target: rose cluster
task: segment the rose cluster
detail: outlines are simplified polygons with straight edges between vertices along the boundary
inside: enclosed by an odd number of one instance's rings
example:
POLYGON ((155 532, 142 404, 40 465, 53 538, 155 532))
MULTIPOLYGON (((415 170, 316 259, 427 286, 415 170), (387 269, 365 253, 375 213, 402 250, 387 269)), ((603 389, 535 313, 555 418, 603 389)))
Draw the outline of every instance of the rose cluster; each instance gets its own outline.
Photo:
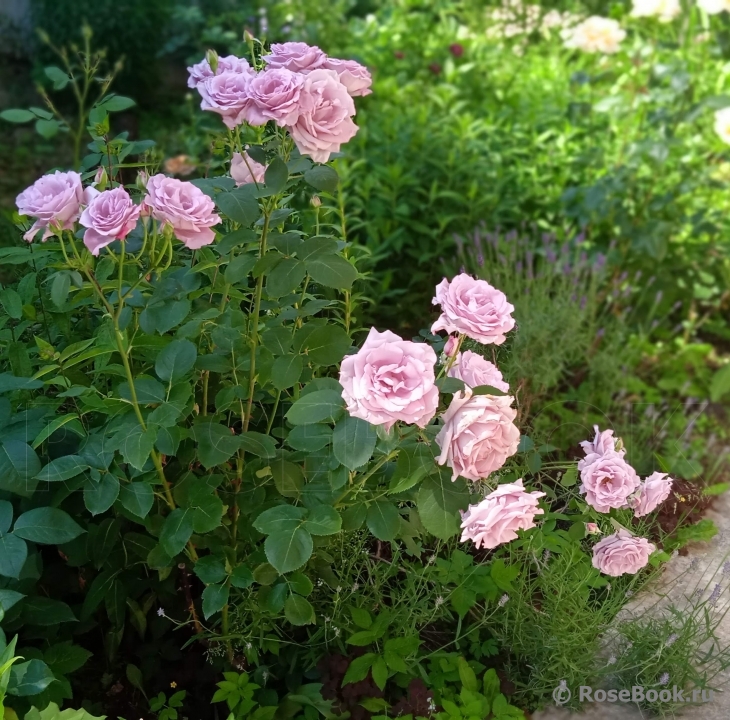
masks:
POLYGON ((261 56, 266 68, 258 71, 245 60, 232 55, 220 58, 212 53, 205 59, 189 68, 189 86, 201 94, 201 109, 219 114, 227 127, 232 129, 245 122, 253 126, 260 126, 272 121, 288 130, 300 152, 318 162, 325 162, 357 133, 358 128, 352 119, 356 111, 352 98, 369 94, 372 81, 369 71, 356 61, 330 58, 320 48, 300 42, 272 43, 270 53, 261 56))

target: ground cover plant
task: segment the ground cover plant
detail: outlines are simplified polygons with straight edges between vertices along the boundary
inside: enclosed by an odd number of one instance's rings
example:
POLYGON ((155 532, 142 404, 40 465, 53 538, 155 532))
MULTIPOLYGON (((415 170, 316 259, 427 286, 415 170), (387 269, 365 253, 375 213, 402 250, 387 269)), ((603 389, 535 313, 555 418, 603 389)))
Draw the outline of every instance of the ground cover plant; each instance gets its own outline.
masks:
MULTIPOLYGON (((18 196, 12 245, 3 249, 0 476, 0 598, 3 653, 0 668, 7 717, 50 718, 68 712, 112 715, 275 717, 519 717, 549 700, 554 687, 606 676, 601 643, 626 601, 688 542, 713 537, 713 524, 697 517, 724 474, 721 425, 714 416, 668 407, 680 398, 722 399, 729 381, 714 347, 695 342, 723 302, 714 292, 675 305, 680 281, 660 271, 651 283, 641 284, 641 244, 628 237, 619 211, 610 223, 576 221, 569 213, 552 227, 541 210, 517 231, 480 223, 486 210, 453 211, 463 233, 446 246, 439 235, 419 255, 446 272, 426 271, 409 293, 412 334, 370 326, 366 318, 391 316, 389 282, 375 262, 416 256, 412 247, 374 243, 363 235, 365 208, 378 223, 377 182, 364 156, 338 157, 367 147, 382 85, 358 62, 336 59, 305 43, 265 44, 246 33, 239 56, 210 51, 189 68, 189 86, 204 114, 190 117, 206 153, 203 176, 189 181, 202 158, 172 158, 162 167, 153 146, 114 132, 111 113, 132 105, 101 82, 101 97, 80 113, 92 142, 74 170, 49 172, 18 196), (641 370, 647 361, 662 369, 661 385, 641 370), (636 427, 636 403, 653 406, 636 427)), ((655 678, 651 622, 624 630, 637 649, 621 666, 624 678, 655 678)), ((97 86, 87 50, 80 63, 45 73, 59 86, 97 86)), ((655 256, 663 269, 693 264, 685 246, 655 256)), ((685 683, 714 682, 700 662, 682 670, 685 683)), ((11 123, 45 119, 35 109, 5 112, 11 123)), ((441 30, 454 26, 450 10, 436 17, 441 30)), ((619 43, 620 26, 608 23, 609 35, 619 43)))

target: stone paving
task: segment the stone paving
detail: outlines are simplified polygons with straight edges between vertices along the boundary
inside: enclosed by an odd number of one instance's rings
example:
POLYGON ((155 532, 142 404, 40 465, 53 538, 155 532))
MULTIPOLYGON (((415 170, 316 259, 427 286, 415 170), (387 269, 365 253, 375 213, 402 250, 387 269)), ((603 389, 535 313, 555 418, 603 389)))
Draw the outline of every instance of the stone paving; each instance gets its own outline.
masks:
MULTIPOLYGON (((672 604, 679 607, 687 603, 686 596, 688 589, 696 587, 705 588, 706 598, 720 577, 713 577, 720 566, 730 558, 730 492, 718 498, 706 515, 716 523, 719 534, 708 543, 698 543, 690 546, 688 556, 678 556, 667 563, 666 570, 659 582, 643 591, 623 609, 621 616, 625 618, 640 614, 642 610, 653 605, 653 612, 658 612, 672 604)), ((620 703, 587 704, 582 713, 573 713, 562 708, 550 707, 533 715, 533 720, 638 720, 649 716, 634 704, 620 703)), ((690 706, 675 716, 684 720, 730 720, 730 669, 714 681, 718 688, 725 688, 724 692, 715 692, 712 703, 690 706)), ((716 630, 724 648, 730 645, 730 612, 716 630)), ((730 577, 726 576, 725 584, 730 585, 730 577)))

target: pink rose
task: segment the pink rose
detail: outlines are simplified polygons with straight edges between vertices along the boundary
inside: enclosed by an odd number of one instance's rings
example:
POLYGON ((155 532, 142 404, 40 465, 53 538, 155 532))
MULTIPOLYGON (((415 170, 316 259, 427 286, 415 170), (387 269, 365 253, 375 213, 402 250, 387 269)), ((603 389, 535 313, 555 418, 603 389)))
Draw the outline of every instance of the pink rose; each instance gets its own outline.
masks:
POLYGON ((44 241, 55 232, 49 227, 53 225, 65 230, 72 229, 80 214, 84 195, 80 174, 72 171, 66 172, 55 171, 51 174, 44 175, 17 196, 16 203, 19 214, 36 218, 35 223, 23 236, 26 241, 31 242, 40 229, 44 229, 41 240, 44 241))
POLYGON ((367 68, 353 60, 344 60, 332 58, 327 58, 324 67, 337 73, 340 81, 347 89, 351 97, 364 96, 371 94, 372 78, 367 68))
POLYGON ((672 488, 673 480, 667 477, 666 473, 655 472, 645 479, 634 496, 629 502, 630 506, 634 509, 635 517, 643 517, 656 509, 668 498, 672 488))
POLYGON ((517 411, 510 407, 513 398, 509 396, 471 395, 467 393, 456 393, 442 417, 444 424, 435 439, 442 451, 436 461, 453 469, 452 481, 459 476, 472 480, 484 478, 503 466, 507 458, 517 452, 520 436, 520 432, 513 422, 517 411))
POLYGON ((263 183, 266 169, 267 167, 257 162, 246 153, 234 153, 231 162, 230 174, 238 186, 255 182, 259 184, 263 183))
POLYGON ((357 354, 344 357, 341 365, 340 382, 343 388, 342 395, 351 416, 358 417, 374 425, 384 425, 388 431, 397 420, 423 427, 432 419, 438 406, 439 394, 435 384, 434 368, 436 361, 436 354, 428 344, 405 341, 390 331, 380 332, 372 327, 365 342, 357 354))
POLYGON ((148 193, 144 200, 144 205, 154 218, 173 229, 175 235, 190 249, 197 249, 214 241, 215 234, 211 227, 222 221, 216 213, 213 201, 192 183, 173 178, 169 178, 161 174, 157 174, 148 179, 146 188, 148 193))
POLYGON ((211 68, 207 58, 187 68, 189 74, 189 78, 187 83, 189 88, 195 89, 207 79, 226 72, 240 73, 252 75, 254 72, 246 60, 232 55, 224 57, 219 57, 215 74, 211 68))
POLYGON ((544 510, 538 507, 539 498, 546 494, 541 492, 526 492, 523 487, 523 479, 501 485, 476 505, 470 505, 466 512, 462 513, 461 527, 463 531, 461 541, 471 540, 477 548, 491 549, 518 538, 516 530, 525 530, 535 527, 534 517, 538 514, 544 514, 544 510))
POLYGON ((318 46, 311 46, 303 42, 272 43, 270 54, 264 55, 263 59, 270 68, 282 68, 299 73, 305 73, 323 67, 327 59, 326 55, 318 46))
POLYGON ((620 454, 613 452, 609 452, 603 455, 592 454, 578 462, 578 469, 581 475, 582 484, 580 490, 586 494, 586 502, 599 512, 604 513, 610 512, 610 508, 623 508, 628 507, 628 499, 638 487, 640 480, 634 469, 626 462, 620 454))
POLYGON ((220 115, 224 123, 229 129, 233 129, 244 121, 252 103, 249 93, 249 86, 252 80, 250 75, 239 73, 227 72, 205 79, 198 87, 202 99, 201 110, 214 112, 220 115))
POLYGON ((634 537, 627 530, 619 530, 618 533, 605 537, 594 546, 592 563, 594 567, 604 574, 616 577, 626 574, 635 574, 648 564, 649 558, 656 548, 647 539, 634 537))
POLYGON ((331 153, 339 151, 342 144, 348 142, 357 132, 358 128, 352 120, 355 110, 354 102, 334 71, 319 69, 313 71, 306 76, 300 92, 300 115, 294 124, 287 126, 298 148, 303 155, 308 155, 317 162, 328 162, 331 153))
POLYGON ((84 243, 94 256, 98 256, 101 248, 107 246, 118 239, 124 239, 134 228, 140 215, 141 207, 135 204, 126 190, 122 186, 102 192, 89 188, 86 192, 89 203, 81 215, 79 223, 88 229, 84 232, 84 243))
POLYGON ((601 532, 599 526, 595 523, 590 522, 585 524, 585 528, 587 533, 592 534, 601 534, 601 532))
POLYGON ((280 126, 291 125, 295 123, 300 111, 300 98, 301 88, 304 82, 304 76, 283 68, 276 68, 263 71, 251 80, 248 91, 252 102, 246 109, 246 120, 252 125, 262 125, 272 119, 280 126))
POLYGON ((450 335, 447 340, 444 346, 443 353, 448 357, 452 357, 456 352, 459 345, 458 337, 450 335))
POLYGON ((433 333, 443 330, 450 333, 462 333, 475 340, 484 344, 502 344, 505 340, 505 334, 513 328, 515 323, 511 315, 515 307, 507 302, 506 295, 483 280, 475 279, 465 273, 461 273, 454 278, 451 283, 445 278, 436 288, 436 295, 432 303, 441 305, 441 315, 431 328, 433 333))
POLYGON ((468 350, 459 354, 448 372, 449 376, 462 380, 468 387, 473 388, 483 385, 488 385, 504 392, 509 392, 509 385, 504 381, 501 373, 497 367, 477 353, 468 350))
POLYGON ((600 431, 598 425, 594 425, 595 437, 594 441, 582 441, 580 444, 586 456, 597 455, 603 455, 610 452, 616 452, 622 456, 625 454, 625 450, 615 451, 616 440, 613 436, 613 430, 600 431))

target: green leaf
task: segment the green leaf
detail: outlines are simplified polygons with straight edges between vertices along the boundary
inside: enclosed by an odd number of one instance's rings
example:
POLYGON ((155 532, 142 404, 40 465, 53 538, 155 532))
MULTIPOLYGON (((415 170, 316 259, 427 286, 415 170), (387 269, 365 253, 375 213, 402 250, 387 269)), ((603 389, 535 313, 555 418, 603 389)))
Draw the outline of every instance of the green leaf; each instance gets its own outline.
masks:
POLYGON ((13 508, 11 503, 5 500, 0 500, 0 537, 4 534, 8 532, 12 524, 13 514, 13 508))
POLYGON ((44 691, 56 679, 49 667, 42 661, 38 659, 33 659, 27 662, 14 664, 10 671, 10 680, 8 686, 8 693, 12 695, 23 697, 37 695, 44 691))
POLYGON ((266 556, 269 562, 281 575, 300 568, 310 559, 313 549, 313 544, 311 534, 301 527, 296 527, 270 534, 266 539, 264 547, 266 556))
POLYGON ((331 442, 333 431, 329 425, 319 424, 312 424, 310 425, 301 425, 293 428, 286 439, 287 444, 296 450, 303 450, 309 452, 313 452, 321 449, 325 447, 331 442))
POLYGON ((86 435, 78 422, 78 415, 74 413, 67 413, 67 414, 57 417, 42 429, 35 438, 31 446, 36 449, 57 430, 70 423, 72 424, 69 429, 82 436, 86 435))
POLYGON ((0 490, 4 490, 18 494, 24 497, 30 497, 36 488, 38 483, 34 478, 41 468, 40 460, 32 448, 24 442, 17 440, 5 440, 0 443, 0 490))
POLYGON ((57 508, 47 507, 40 507, 25 512, 15 521, 14 534, 26 540, 42 544, 63 544, 69 542, 85 532, 67 513, 57 508))
POLYGON ((194 437, 198 444, 198 455, 200 461, 206 469, 225 463, 240 447, 240 438, 233 435, 228 427, 214 422, 203 422, 193 427, 194 437))
POLYGON ((44 73, 53 83, 54 90, 63 90, 70 81, 70 77, 68 73, 55 66, 50 66, 45 68, 44 69, 44 73))
POLYGON ((392 475, 388 491, 390 495, 404 492, 414 486, 429 474, 433 473, 436 467, 432 451, 426 444, 420 443, 415 446, 402 448, 398 456, 395 471, 392 475))
POLYGON ((325 165, 317 165, 308 170, 304 174, 304 178, 306 182, 317 190, 332 193, 336 190, 339 182, 339 178, 337 173, 332 167, 325 165))
POLYGON ((142 519, 146 517, 152 507, 154 500, 154 494, 151 486, 146 482, 131 482, 120 487, 119 496, 119 500, 124 508, 134 515, 142 519))
POLYGON ((372 618, 369 612, 365 608, 351 607, 350 610, 353 621, 355 625, 363 629, 369 629, 372 624, 372 618))
POLYGON ((358 277, 358 273, 354 266, 344 258, 339 255, 321 255, 306 261, 306 268, 308 273, 314 281, 326 287, 344 290, 350 290, 353 283, 358 277))
POLYGON ((0 112, 0 118, 9 122, 16 123, 26 123, 36 119, 36 116, 30 111, 23 109, 8 109, 0 112))
POLYGON ((69 273, 63 271, 56 273, 51 284, 51 299, 54 305, 60 309, 64 307, 70 290, 71 280, 69 273))
POLYGON ((293 425, 304 425, 317 423, 326 420, 336 420, 342 412, 344 405, 343 398, 339 392, 332 390, 317 390, 301 397, 294 403, 286 414, 287 420, 293 425))
POLYGON ((376 685, 381 691, 384 690, 389 674, 386 663, 383 657, 377 657, 374 661, 371 668, 372 678, 376 685))
POLYGON ((500 692, 500 681, 496 671, 492 668, 491 668, 485 672, 483 679, 483 693, 488 702, 491 704, 500 692))
POLYGON ((303 361, 301 355, 288 354, 277 358, 273 364, 271 372, 271 384, 278 390, 284 390, 293 386, 300 379, 303 369, 303 361))
POLYGON ((118 571, 106 570, 97 575, 92 582, 83 603, 80 613, 80 619, 84 621, 88 620, 100 605, 112 587, 118 573, 118 571))
POLYGON ((306 510, 298 506, 283 504, 269 509, 259 514, 253 524, 255 529, 264 534, 268 534, 296 529, 301 525, 306 514, 306 510))
POLYGON ((184 549, 193 532, 193 511, 185 508, 177 508, 170 513, 165 520, 160 535, 160 542, 162 547, 172 559, 184 549))
POLYGON ((518 565, 513 565, 507 566, 501 558, 493 562, 490 567, 490 575, 500 590, 507 592, 513 592, 514 588, 511 582, 518 577, 520 573, 520 569, 518 565))
POLYGON ((40 380, 36 380, 28 377, 17 377, 10 373, 0 373, 0 393, 10 392, 17 390, 28 390, 42 388, 44 383, 40 380))
POLYGON ((375 427, 366 421, 356 417, 346 416, 336 423, 333 434, 333 454, 340 463, 352 471, 364 465, 370 460, 377 441, 377 433, 375 427))
POLYGON ((254 577, 249 567, 245 565, 238 565, 233 571, 230 578, 230 582, 232 586, 240 589, 244 589, 250 586, 254 581, 254 577))
POLYGON ((469 496, 463 480, 458 480, 453 483, 442 474, 426 478, 419 490, 417 504, 419 516, 425 528, 431 533, 440 539, 447 540, 458 533, 460 524, 459 510, 464 510, 468 506, 469 496))
POLYGON ((194 367, 197 356, 197 350, 195 345, 188 340, 174 340, 161 351, 158 356, 155 365, 155 370, 158 376, 163 380, 173 382, 182 378, 189 371, 194 367))
POLYGON ((123 111, 132 107, 137 103, 134 100, 128 97, 116 95, 109 95, 100 102, 99 106, 105 108, 103 109, 109 112, 123 111))
POLYGON ((69 455, 58 458, 42 468, 36 476, 37 479, 47 482, 60 482, 77 476, 88 469, 89 465, 80 456, 74 455, 69 455))
POLYGON ((343 328, 332 324, 327 324, 315 329, 307 338, 303 346, 310 360, 317 364, 325 366, 336 364, 340 362, 351 345, 350 338, 343 328))
POLYGON ((260 211, 258 202, 250 190, 243 186, 227 192, 220 192, 216 197, 216 203, 219 209, 230 219, 244 226, 248 226, 255 222, 260 216, 260 211))
POLYGON ((224 278, 227 283, 234 284, 238 283, 249 275, 249 274, 258 260, 257 256, 245 254, 235 257, 227 266, 224 274, 224 278))
POLYGON ((80 669, 93 654, 84 648, 69 641, 54 644, 44 652, 44 660, 54 673, 66 675, 80 669))
POLYGON ((85 506, 92 515, 97 515, 102 513, 109 509, 114 503, 119 495, 120 485, 118 478, 114 475, 110 473, 104 473, 98 482, 88 479, 85 484, 83 494, 85 506))
POLYGON ((276 454, 276 444, 271 436, 256 432, 250 431, 246 431, 237 437, 240 443, 240 447, 245 451, 262 458, 273 458, 276 454))
POLYGON ((201 581, 207 584, 221 583, 227 576, 224 560, 218 556, 212 555, 207 555, 197 560, 194 567, 194 571, 201 581))
POLYGON ((0 589, 0 609, 5 613, 26 596, 14 590, 0 589))
POLYGON ((342 519, 338 512, 332 507, 327 505, 318 505, 311 510, 303 526, 310 534, 317 536, 324 536, 336 534, 341 530, 342 524, 342 519))
POLYGON ((143 469, 153 449, 156 436, 156 428, 151 426, 144 430, 141 425, 137 425, 131 428, 128 427, 121 430, 114 436, 114 442, 122 455, 125 461, 132 465, 135 469, 139 470, 143 469))
POLYGON ((288 579, 291 591, 304 597, 310 595, 314 587, 312 581, 307 576, 302 573, 293 573, 288 579))
POLYGON ((215 529, 221 526, 224 507, 222 499, 216 495, 211 494, 198 495, 195 500, 190 502, 189 506, 193 511, 193 530, 197 533, 204 533, 211 532, 215 529))
POLYGON ((730 363, 720 368, 714 375, 710 384, 710 397, 713 402, 717 402, 730 391, 730 363))
POLYGON ((501 390, 493 386, 489 385, 480 385, 472 388, 472 395, 481 395, 502 396, 506 396, 510 394, 501 390))
POLYGON ((441 393, 451 394, 465 390, 465 383, 460 379, 452 377, 443 377, 436 380, 436 385, 441 393))
POLYGON ((365 679, 374 661, 378 656, 374 653, 367 653, 352 660, 342 681, 343 688, 346 684, 355 683, 365 679))
POLYGON ((337 241, 334 238, 325 236, 314 236, 303 241, 296 249, 297 257, 304 262, 322 255, 333 255, 337 253, 338 247, 337 241))
POLYGON ((0 304, 10 318, 15 319, 19 319, 22 317, 23 307, 23 303, 19 294, 11 288, 3 288, 0 292, 0 304))
POLYGON ((465 659, 460 656, 457 660, 458 672, 463 688, 475 693, 479 691, 479 684, 476 675, 465 659))
MULTIPOLYGON (((152 378, 139 378, 134 380, 134 385, 137 402, 144 404, 158 404, 165 401, 166 395, 165 387, 158 381, 152 378)), ((132 402, 131 388, 128 382, 122 382, 118 389, 120 397, 132 402)))
POLYGON ((266 188, 274 194, 280 194, 285 189, 288 178, 288 170, 285 162, 277 155, 267 167, 265 173, 265 182, 266 188))
POLYGON ((208 585, 204 590, 202 594, 202 601, 203 613, 206 620, 210 618, 213 614, 220 611, 228 603, 230 588, 226 585, 208 585))
POLYGON ((300 466, 285 460, 275 460, 270 466, 275 485, 278 491, 283 497, 296 498, 300 497, 304 484, 304 475, 300 466))
POLYGON ((284 606, 284 613, 287 620, 293 625, 298 626, 302 626, 315 623, 315 614, 314 609, 310 602, 300 595, 292 594, 287 599, 284 606))
POLYGON ((25 599, 22 607, 23 611, 23 621, 28 624, 42 626, 51 626, 65 622, 77 622, 77 619, 69 606, 65 602, 42 596, 34 596, 25 599))
POLYGON ((293 292, 297 289, 306 275, 306 269, 304 263, 297 259, 291 258, 283 258, 267 276, 266 283, 266 294, 272 298, 278 298, 293 292))
POLYGON ((2 534, 0 537, 0 576, 8 577, 18 579, 21 571, 27 559, 27 546, 24 540, 12 534, 2 534))
POLYGON ((575 485, 578 480, 578 476, 577 465, 573 465, 568 468, 562 476, 560 480, 560 484, 564 487, 571 487, 575 485))
POLYGON ((401 528, 401 517, 396 506, 393 503, 385 501, 376 501, 369 506, 367 513, 366 522, 369 529, 376 538, 382 541, 389 541, 394 540, 401 528))

